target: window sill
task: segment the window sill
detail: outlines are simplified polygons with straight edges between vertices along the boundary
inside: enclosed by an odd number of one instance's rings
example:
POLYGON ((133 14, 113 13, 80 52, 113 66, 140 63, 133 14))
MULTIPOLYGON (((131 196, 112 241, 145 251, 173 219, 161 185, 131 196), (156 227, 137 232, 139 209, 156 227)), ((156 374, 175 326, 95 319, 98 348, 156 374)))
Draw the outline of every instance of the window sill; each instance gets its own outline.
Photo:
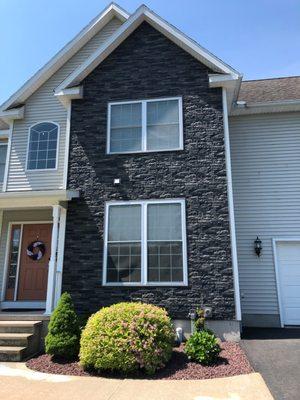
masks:
POLYGON ((187 287, 189 283, 181 282, 150 282, 145 284, 141 283, 129 283, 125 282, 123 283, 103 283, 102 285, 106 287, 187 287))
POLYGON ((182 151, 185 149, 182 147, 178 148, 170 149, 150 150, 141 150, 135 151, 117 152, 106 152, 106 155, 110 156, 115 155, 120 155, 141 154, 156 153, 160 153, 169 152, 167 153, 174 152, 182 151))
POLYGON ((46 168, 44 169, 27 169, 25 170, 27 174, 28 173, 41 172, 50 171, 48 172, 53 172, 58 171, 58 168, 46 168))

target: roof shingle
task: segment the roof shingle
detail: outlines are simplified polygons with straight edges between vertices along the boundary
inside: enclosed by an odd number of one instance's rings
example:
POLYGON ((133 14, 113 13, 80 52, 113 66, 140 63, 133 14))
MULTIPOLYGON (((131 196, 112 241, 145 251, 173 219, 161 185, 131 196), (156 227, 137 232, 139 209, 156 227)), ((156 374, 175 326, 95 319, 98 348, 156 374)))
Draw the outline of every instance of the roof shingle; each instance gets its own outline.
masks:
POLYGON ((238 101, 246 101, 247 103, 268 102, 275 101, 296 100, 300 99, 300 76, 295 76, 291 77, 277 78, 268 79, 245 81, 242 82, 238 98, 238 101))

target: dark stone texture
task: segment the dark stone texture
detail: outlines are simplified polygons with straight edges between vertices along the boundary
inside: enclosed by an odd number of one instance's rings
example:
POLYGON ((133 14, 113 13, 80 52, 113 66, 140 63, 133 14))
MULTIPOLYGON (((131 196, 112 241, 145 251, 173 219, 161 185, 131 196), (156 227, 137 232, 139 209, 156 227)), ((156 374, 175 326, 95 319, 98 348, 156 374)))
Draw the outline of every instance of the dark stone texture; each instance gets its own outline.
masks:
POLYGON ((65 256, 63 280, 63 290, 71 292, 78 312, 90 313, 105 305, 128 300, 139 300, 165 306, 173 318, 187 318, 189 310, 204 304, 213 307, 213 319, 234 319, 234 297, 229 228, 221 90, 208 88, 208 73, 212 72, 145 22, 84 80, 84 99, 73 101, 72 108, 70 156, 68 187, 81 190, 81 198, 69 203, 67 223, 65 256), (189 287, 102 287, 103 229, 105 200, 161 199, 162 198, 185 198, 187 211, 188 277, 189 287), (183 96, 184 150, 180 151, 118 155, 106 155, 107 104, 111 101, 162 97, 183 96), (121 185, 113 186, 113 178, 121 178, 121 185))

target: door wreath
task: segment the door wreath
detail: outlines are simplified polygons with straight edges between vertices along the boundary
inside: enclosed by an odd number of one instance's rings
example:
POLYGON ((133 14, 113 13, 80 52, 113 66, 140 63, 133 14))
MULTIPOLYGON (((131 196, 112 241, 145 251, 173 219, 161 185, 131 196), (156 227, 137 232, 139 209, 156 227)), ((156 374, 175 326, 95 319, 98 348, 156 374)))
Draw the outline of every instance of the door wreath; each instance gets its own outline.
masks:
POLYGON ((28 256, 29 257, 33 260, 38 261, 44 256, 46 249, 46 248, 43 242, 39 241, 35 241, 31 243, 28 246, 26 251, 28 256))

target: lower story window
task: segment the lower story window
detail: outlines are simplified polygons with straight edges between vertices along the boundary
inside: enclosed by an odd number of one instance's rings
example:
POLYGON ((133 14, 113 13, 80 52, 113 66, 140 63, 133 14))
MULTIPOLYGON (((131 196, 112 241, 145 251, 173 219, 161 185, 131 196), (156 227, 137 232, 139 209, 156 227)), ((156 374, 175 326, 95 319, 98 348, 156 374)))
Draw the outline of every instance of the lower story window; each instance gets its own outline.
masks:
POLYGON ((115 202, 107 203, 106 210, 106 221, 105 238, 103 283, 109 285, 187 285, 187 277, 186 240, 185 215, 185 201, 180 200, 157 200, 126 202, 115 202))

